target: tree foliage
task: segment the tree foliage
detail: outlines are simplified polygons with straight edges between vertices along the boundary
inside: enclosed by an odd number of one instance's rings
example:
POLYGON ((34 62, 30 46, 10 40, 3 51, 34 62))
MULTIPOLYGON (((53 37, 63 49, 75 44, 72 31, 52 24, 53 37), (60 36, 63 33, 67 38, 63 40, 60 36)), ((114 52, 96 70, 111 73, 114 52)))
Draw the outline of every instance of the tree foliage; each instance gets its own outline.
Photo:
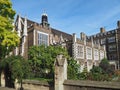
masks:
POLYGON ((29 62, 31 66, 32 70, 33 73, 35 77, 51 78, 53 78, 54 74, 54 63, 55 59, 58 54, 62 54, 67 57, 68 57, 67 51, 63 48, 60 46, 46 46, 42 45, 40 46, 32 46, 29 50, 29 62))
POLYGON ((114 72, 113 68, 110 66, 109 61, 105 58, 100 62, 99 67, 103 68, 102 69, 104 74, 111 74, 111 76, 114 72))
POLYGON ((20 81, 24 78, 28 76, 30 69, 28 61, 26 60, 21 56, 10 56, 2 60, 0 64, 0 68, 4 69, 6 71, 5 69, 7 69, 7 74, 6 75, 10 73, 10 76, 7 77, 14 79, 12 80, 18 79, 20 81))
POLYGON ((81 80, 85 80, 89 78, 88 77, 89 73, 88 74, 87 68, 84 68, 82 72, 78 74, 80 75, 77 77, 81 80))
POLYGON ((1 16, 9 18, 10 20, 13 19, 14 19, 15 12, 12 8, 12 4, 10 0, 0 0, 0 14, 1 16))
POLYGON ((12 8, 12 4, 10 0, 0 0, 0 58, 4 58, 8 53, 9 55, 9 53, 13 48, 19 44, 19 37, 18 37, 16 32, 14 30, 13 32, 14 25, 13 27, 13 23, 15 12, 12 8))
POLYGON ((114 74, 114 72, 111 66, 110 65, 108 60, 104 58, 103 60, 102 58, 102 60, 99 65, 100 66, 93 66, 93 68, 92 68, 87 76, 87 79, 91 80, 100 81, 108 81, 112 80, 112 78, 114 74))
POLYGON ((77 61, 72 58, 68 60, 67 75, 68 73, 67 77, 68 75, 68 79, 78 79, 79 69, 80 67, 78 63, 77 65, 77 61))
POLYGON ((21 56, 10 56, 8 57, 4 59, 3 58, 0 64, 0 69, 4 70, 5 76, 6 86, 10 87, 14 87, 14 82, 16 78, 21 85, 21 89, 22 87, 22 79, 27 77, 28 75, 29 77, 30 67, 28 61, 26 60, 21 56))
POLYGON ((100 81, 110 81, 111 80, 111 76, 107 73, 104 73, 104 71, 101 67, 97 66, 93 66, 93 67, 90 71, 88 77, 89 80, 100 81))

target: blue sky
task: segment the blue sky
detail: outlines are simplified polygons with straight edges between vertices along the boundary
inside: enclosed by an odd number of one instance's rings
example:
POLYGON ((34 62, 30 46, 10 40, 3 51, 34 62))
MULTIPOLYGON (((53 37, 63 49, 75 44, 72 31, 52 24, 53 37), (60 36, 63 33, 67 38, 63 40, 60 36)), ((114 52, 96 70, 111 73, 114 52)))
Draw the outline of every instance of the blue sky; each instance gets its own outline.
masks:
POLYGON ((24 17, 25 16, 27 16, 28 19, 38 22, 38 23, 41 22, 41 16, 44 11, 48 14, 48 19, 51 26, 52 27, 62 31, 70 34, 75 33, 76 33, 78 36, 80 32, 83 32, 87 34, 87 35, 91 35, 99 32, 100 27, 106 27, 104 28, 108 31, 116 28, 117 26, 117 21, 120 20, 120 0, 11 0, 13 5, 13 7, 16 11, 18 15, 19 14, 24 17))

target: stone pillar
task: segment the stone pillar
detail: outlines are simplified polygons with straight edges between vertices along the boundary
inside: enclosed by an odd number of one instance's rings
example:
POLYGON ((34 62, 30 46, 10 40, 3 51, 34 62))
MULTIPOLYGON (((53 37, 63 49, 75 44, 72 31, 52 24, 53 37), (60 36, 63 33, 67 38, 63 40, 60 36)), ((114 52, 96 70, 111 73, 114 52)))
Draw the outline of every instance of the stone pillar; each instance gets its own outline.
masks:
POLYGON ((64 80, 67 80, 67 59, 63 57, 65 56, 61 55, 58 55, 55 61, 55 74, 54 72, 55 76, 54 74, 55 82, 54 86, 55 90, 64 90, 64 84, 63 86, 64 80))
POLYGON ((18 79, 15 79, 14 85, 15 83, 15 89, 18 90, 20 89, 20 82, 19 84, 18 79))
POLYGON ((5 87, 5 75, 3 70, 2 69, 1 76, 1 87, 5 87))

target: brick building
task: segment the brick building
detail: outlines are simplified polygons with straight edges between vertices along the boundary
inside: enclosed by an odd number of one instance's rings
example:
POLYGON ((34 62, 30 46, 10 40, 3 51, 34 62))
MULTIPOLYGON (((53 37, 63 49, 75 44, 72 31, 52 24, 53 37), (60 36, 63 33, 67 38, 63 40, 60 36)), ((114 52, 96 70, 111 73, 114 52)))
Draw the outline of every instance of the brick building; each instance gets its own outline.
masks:
POLYGON ((94 44, 100 44, 101 46, 105 46, 107 59, 109 60, 110 64, 111 64, 117 69, 119 69, 120 67, 120 21, 118 21, 117 24, 117 28, 113 30, 107 31, 103 28, 100 28, 100 33, 98 33, 94 35, 89 36, 88 38, 93 38, 94 44))
POLYGON ((26 58, 28 58, 28 50, 31 46, 36 45, 41 45, 43 44, 47 46, 52 45, 61 45, 62 47, 67 49, 70 56, 75 58, 80 65, 81 66, 80 70, 82 71, 85 68, 87 68, 88 72, 92 67, 94 65, 98 65, 101 60, 102 59, 107 56, 106 55, 105 45, 101 46, 100 43, 95 43, 95 38, 92 36, 89 37, 83 33, 82 32, 80 38, 77 38, 75 34, 72 35, 50 27, 50 25, 48 21, 48 17, 47 14, 42 14, 41 21, 41 23, 38 23, 27 19, 26 17, 24 18, 19 15, 17 17, 15 22, 15 26, 17 33, 18 31, 18 35, 20 38, 20 46, 16 48, 14 52, 16 56, 17 55, 19 54, 26 58))
POLYGON ((49 25, 48 20, 47 14, 43 14, 41 19, 41 23, 39 23, 29 20, 26 18, 20 17, 20 15, 18 15, 16 20, 15 22, 15 26, 21 41, 20 43, 20 47, 18 48, 16 48, 15 53, 15 54, 19 54, 25 57, 25 58, 29 58, 28 57, 27 53, 29 48, 30 47, 34 45, 41 45, 43 44, 47 46, 52 45, 63 45, 61 46, 66 47, 67 45, 67 49, 70 50, 69 53, 71 56, 72 54, 72 50, 68 49, 72 47, 71 46, 70 44, 72 39, 72 35, 66 33, 55 29, 50 27, 50 23, 49 25))
POLYGON ((73 34, 73 42, 72 44, 73 48, 72 46, 73 52, 72 52, 74 59, 75 57, 75 61, 76 59, 80 65, 81 66, 80 71, 83 71, 85 67, 89 72, 90 70, 93 66, 93 65, 98 66, 101 60, 106 57, 106 53, 105 46, 101 46, 100 44, 94 44, 93 38, 89 38, 88 40, 88 38, 83 32, 80 34, 80 38, 76 38, 76 36, 77 35, 73 34))

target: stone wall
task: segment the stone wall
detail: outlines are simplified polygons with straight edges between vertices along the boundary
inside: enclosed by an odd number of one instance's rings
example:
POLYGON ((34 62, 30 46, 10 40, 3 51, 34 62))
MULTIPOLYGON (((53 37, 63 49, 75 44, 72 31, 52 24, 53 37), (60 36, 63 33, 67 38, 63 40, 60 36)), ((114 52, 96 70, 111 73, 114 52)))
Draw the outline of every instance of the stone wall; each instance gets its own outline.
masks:
MULTIPOLYGON (((102 82, 94 81, 89 81, 75 80, 65 80, 63 84, 64 86, 64 90, 120 90, 120 82, 104 82, 106 81, 102 82)), ((32 80, 26 80, 22 82, 24 83, 23 84, 24 90, 54 90, 54 86, 51 85, 47 82, 32 80)), ((55 89, 58 90, 58 88, 55 89)))
POLYGON ((120 90, 120 82, 105 82, 91 81, 87 81, 73 80, 65 80, 64 85, 64 90, 120 90))
POLYGON ((47 82, 43 81, 31 80, 27 80, 23 81, 23 86, 24 90, 54 90, 53 86, 51 85, 47 82))

